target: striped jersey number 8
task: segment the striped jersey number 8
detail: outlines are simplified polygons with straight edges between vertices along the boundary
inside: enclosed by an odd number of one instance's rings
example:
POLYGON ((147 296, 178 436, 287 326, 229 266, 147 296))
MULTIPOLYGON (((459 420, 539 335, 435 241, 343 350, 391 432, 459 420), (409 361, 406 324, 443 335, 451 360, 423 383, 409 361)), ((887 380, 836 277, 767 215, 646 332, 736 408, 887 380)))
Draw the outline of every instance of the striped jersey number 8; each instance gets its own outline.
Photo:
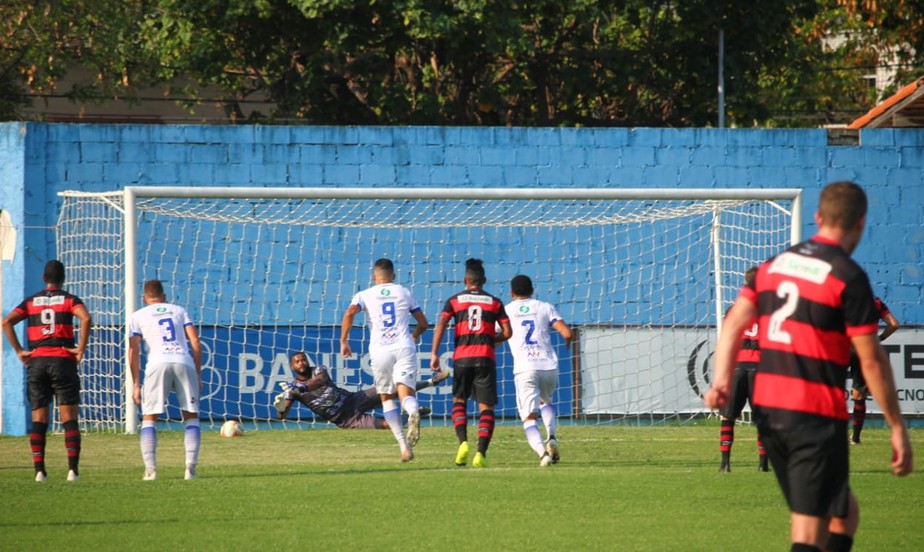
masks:
POLYGON ((469 330, 477 332, 477 331, 481 330, 482 324, 482 308, 477 305, 468 306, 467 315, 469 330))
POLYGON ((790 281, 784 281, 777 288, 777 296, 785 300, 782 306, 772 313, 770 318, 767 338, 770 340, 788 345, 792 343, 792 337, 790 333, 782 329, 783 322, 795 312, 799 297, 799 290, 797 285, 790 281))

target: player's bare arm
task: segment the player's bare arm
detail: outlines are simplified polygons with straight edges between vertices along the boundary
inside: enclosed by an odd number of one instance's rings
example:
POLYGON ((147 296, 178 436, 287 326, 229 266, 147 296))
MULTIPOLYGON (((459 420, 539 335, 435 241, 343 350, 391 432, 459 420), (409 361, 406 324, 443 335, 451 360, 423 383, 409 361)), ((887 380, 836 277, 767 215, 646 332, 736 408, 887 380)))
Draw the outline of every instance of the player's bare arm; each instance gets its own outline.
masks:
POLYGON ((512 335, 512 329, 509 320, 500 323, 501 328, 501 332, 495 334, 494 339, 495 345, 499 345, 504 342, 510 339, 512 335))
POLYGON ((132 398, 136 405, 141 405, 141 393, 140 366, 141 336, 131 336, 129 340, 129 366, 133 383, 132 398))
POLYGON ((886 339, 899 329, 900 324, 896 317, 893 314, 889 313, 882 318, 886 325, 879 337, 880 341, 884 341, 886 339))
POLYGON ((723 322, 714 357, 715 367, 712 386, 703 398, 707 407, 711 409, 722 409, 727 403, 737 354, 741 346, 740 336, 744 329, 752 325, 757 315, 756 305, 746 298, 739 296, 723 322))
POLYGON ((80 327, 78 339, 78 343, 76 348, 66 348, 65 350, 74 355, 78 364, 81 362, 88 343, 92 324, 92 319, 89 313, 82 304, 74 309, 74 314, 80 321, 80 327))
POLYGON ((24 350, 14 329, 14 326, 26 318, 17 312, 12 312, 2 321, 2 328, 8 342, 13 348, 17 355, 24 364, 27 361, 32 352, 24 350))
POLYGON ((569 326, 562 320, 557 320, 552 326, 562 337, 565 341, 566 347, 570 347, 573 339, 573 333, 569 326))
POLYGON ((202 348, 197 331, 194 326, 190 325, 185 327, 185 331, 189 345, 199 381, 199 390, 201 394, 202 388, 201 366, 202 362, 202 348))
POLYGON ((444 316, 440 316, 435 327, 432 348, 430 365, 432 371, 436 372, 440 371, 440 363, 438 351, 439 345, 442 341, 449 319, 444 316))
POLYGON ((879 405, 885 418, 891 429, 891 441, 893 450, 892 469, 893 474, 900 476, 908 475, 913 470, 913 454, 909 438, 898 402, 893 374, 888 356, 875 333, 851 337, 851 342, 858 357, 863 375, 874 398, 879 405))
POLYGON ((417 326, 412 334, 412 338, 416 342, 420 337, 429 327, 429 322, 425 316, 422 311, 419 310, 412 313, 412 315, 417 322, 417 326))
POLYGON ((341 355, 346 358, 350 358, 353 354, 348 342, 350 329, 352 328, 355 316, 362 309, 357 305, 351 304, 347 309, 342 319, 341 328, 341 337, 340 341, 341 345, 341 355))

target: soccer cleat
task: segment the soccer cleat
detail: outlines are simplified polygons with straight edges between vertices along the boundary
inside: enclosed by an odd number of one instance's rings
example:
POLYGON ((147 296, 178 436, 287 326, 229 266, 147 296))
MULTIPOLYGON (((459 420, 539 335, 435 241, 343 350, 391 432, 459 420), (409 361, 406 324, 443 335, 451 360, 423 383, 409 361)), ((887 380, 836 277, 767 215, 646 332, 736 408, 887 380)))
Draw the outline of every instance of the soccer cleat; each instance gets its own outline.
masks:
POLYGON ((193 480, 198 479, 197 468, 196 470, 196 465, 192 464, 188 464, 186 468, 184 479, 187 480, 193 480))
POLYGON ((157 478, 157 473, 156 469, 148 468, 147 468, 143 476, 143 480, 148 481, 156 480, 157 478))
POLYGON ((432 376, 430 380, 431 385, 435 386, 449 378, 452 372, 447 368, 443 368, 440 372, 432 376))
POLYGON ((476 452, 476 453, 473 459, 472 465, 477 468, 487 468, 487 462, 485 457, 481 452, 476 452))
POLYGON ((850 440, 851 445, 856 445, 861 444, 861 441, 859 435, 853 435, 851 438, 851 442, 850 440))
POLYGON ((541 458, 539 465, 541 467, 548 467, 552 465, 553 463, 552 459, 548 452, 545 452, 541 458))
POLYGON ((419 412, 421 416, 429 416, 432 412, 433 411, 429 408, 424 406, 420 406, 422 407, 419 407, 419 412))
POLYGON ((546 449, 547 453, 551 456, 552 463, 558 463, 560 460, 558 441, 555 437, 550 437, 546 443, 546 449))
POLYGON ((415 457, 413 450, 410 447, 402 451, 401 458, 401 463, 407 463, 413 461, 415 457))
POLYGON ((40 471, 35 473, 35 481, 38 482, 45 482, 47 479, 47 474, 44 472, 40 471))
POLYGON ((762 460, 759 464, 758 469, 759 472, 769 472, 770 470, 767 462, 762 460))
POLYGON ((720 472, 727 473, 731 471, 730 468, 730 463, 723 461, 721 465, 720 466, 720 472))
POLYGON ((458 466, 465 466, 468 461, 469 452, 470 452, 468 443, 463 441, 459 446, 455 460, 455 464, 458 466))
POLYGON ((78 481, 79 479, 79 475, 73 470, 69 470, 67 477, 67 481, 78 481))
POLYGON ((418 410, 409 414, 408 421, 407 442, 411 447, 416 446, 420 436, 420 414, 418 410))

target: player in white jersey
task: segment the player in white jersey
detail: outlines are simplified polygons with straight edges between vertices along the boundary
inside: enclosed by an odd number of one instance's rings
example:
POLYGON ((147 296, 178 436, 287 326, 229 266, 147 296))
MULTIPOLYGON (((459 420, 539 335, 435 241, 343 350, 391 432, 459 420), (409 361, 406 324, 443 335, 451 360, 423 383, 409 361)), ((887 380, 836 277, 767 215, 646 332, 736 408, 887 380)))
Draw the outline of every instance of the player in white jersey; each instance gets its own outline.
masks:
POLYGON ((158 280, 148 280, 144 285, 143 299, 146 306, 132 314, 129 325, 129 364, 134 384, 133 401, 142 407, 141 448, 145 469, 144 480, 155 480, 157 476, 156 449, 157 443, 156 422, 165 409, 167 398, 171 391, 176 394, 185 428, 184 435, 186 468, 185 479, 196 479, 200 445, 199 398, 201 390, 201 346, 197 332, 185 308, 167 302, 162 283, 158 280), (142 341, 147 345, 147 359, 142 389, 140 360, 142 341))
POLYGON ((418 366, 416 342, 428 327, 428 321, 412 292, 395 282, 394 266, 391 260, 383 258, 375 262, 373 270, 374 286, 354 295, 342 319, 341 354, 344 358, 352 357, 352 352, 348 340, 355 316, 361 311, 365 311, 370 333, 369 351, 375 387, 382 400, 383 414, 400 447, 402 462, 408 462, 414 459, 413 447, 419 438, 420 424, 420 412, 415 390, 418 366), (406 437, 401 422, 401 410, 402 406, 408 415, 408 432, 406 437), (412 334, 409 327, 411 316, 416 320, 417 325, 412 334))
POLYGON ((556 422, 556 413, 551 401, 558 379, 558 357, 551 340, 551 328, 557 330, 569 346, 574 335, 553 305, 533 298, 533 287, 530 277, 518 274, 511 281, 511 296, 515 299, 505 306, 512 330, 512 335, 508 342, 514 359, 514 375, 518 413, 521 418, 528 443, 540 458, 540 466, 545 467, 559 461, 558 441, 555 436, 556 422), (536 421, 540 412, 547 432, 548 439, 544 444, 536 421))

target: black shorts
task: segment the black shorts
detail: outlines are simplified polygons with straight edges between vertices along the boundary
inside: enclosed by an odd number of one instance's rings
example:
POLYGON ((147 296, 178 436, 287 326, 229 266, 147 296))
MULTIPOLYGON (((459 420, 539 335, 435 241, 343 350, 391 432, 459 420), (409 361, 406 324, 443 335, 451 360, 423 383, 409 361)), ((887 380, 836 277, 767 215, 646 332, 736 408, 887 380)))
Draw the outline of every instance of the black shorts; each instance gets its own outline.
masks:
POLYGON ((367 415, 369 411, 382 407, 382 402, 380 396, 374 388, 367 388, 356 392, 350 393, 348 397, 334 416, 327 420, 342 428, 348 428, 361 427, 363 417, 367 415))
POLYGON ((80 401, 80 380, 75 359, 62 357, 30 357, 27 364, 27 392, 32 411, 50 406, 53 396, 57 401, 57 405, 77 405, 80 401))
POLYGON ((753 385, 757 367, 757 363, 739 363, 736 367, 733 376, 733 382, 731 387, 729 400, 725 408, 720 414, 727 419, 737 419, 740 415, 746 403, 750 403, 753 396, 753 385))
POLYGON ((849 466, 848 445, 846 437, 847 425, 845 420, 815 425, 803 426, 796 430, 785 431, 759 427, 763 442, 777 479, 791 512, 818 517, 846 517, 848 512, 849 486, 849 466))
POLYGON ((497 388, 496 365, 494 361, 486 358, 467 358, 454 361, 454 367, 452 389, 454 398, 467 399, 471 398, 477 402, 493 406, 497 404, 497 388))
POLYGON ((852 379, 852 389, 854 389, 865 395, 869 395, 869 390, 862 372, 858 356, 852 352, 850 356, 849 372, 852 379))

